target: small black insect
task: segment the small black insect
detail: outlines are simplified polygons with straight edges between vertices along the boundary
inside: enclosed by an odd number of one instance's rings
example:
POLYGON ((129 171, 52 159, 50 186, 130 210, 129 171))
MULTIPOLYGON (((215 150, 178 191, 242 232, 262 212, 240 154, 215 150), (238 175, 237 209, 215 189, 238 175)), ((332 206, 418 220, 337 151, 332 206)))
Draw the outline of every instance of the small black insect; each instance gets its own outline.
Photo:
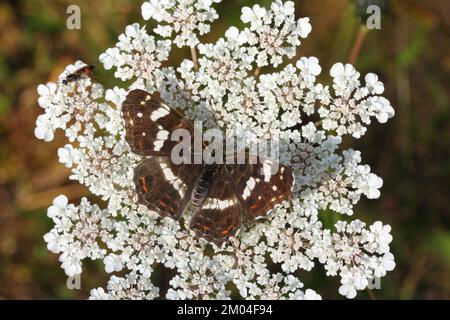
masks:
POLYGON ((86 76, 91 76, 94 68, 96 66, 93 64, 89 64, 78 69, 74 72, 70 74, 65 78, 62 81, 63 84, 66 85, 70 82, 76 81, 80 79, 81 77, 86 76))

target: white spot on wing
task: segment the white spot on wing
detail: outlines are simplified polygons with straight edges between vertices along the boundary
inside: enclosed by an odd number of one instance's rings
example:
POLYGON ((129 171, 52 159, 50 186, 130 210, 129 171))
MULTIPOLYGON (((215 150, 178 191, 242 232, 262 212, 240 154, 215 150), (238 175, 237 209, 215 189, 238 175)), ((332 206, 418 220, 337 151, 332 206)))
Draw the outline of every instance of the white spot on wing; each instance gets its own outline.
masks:
POLYGON ((157 121, 159 119, 164 117, 169 114, 169 110, 166 109, 162 107, 160 107, 151 113, 150 118, 153 121, 157 121))
POLYGON ((173 171, 164 163, 160 163, 160 166, 163 172, 164 177, 173 187, 179 194, 181 198, 183 198, 185 194, 187 187, 185 183, 179 178, 175 175, 173 171))
POLYGON ((268 160, 265 160, 263 164, 263 170, 264 180, 265 182, 269 182, 271 178, 272 174, 272 165, 271 167, 272 161, 268 160))
POLYGON ((156 140, 154 143, 154 151, 160 151, 164 144, 164 141, 160 140, 156 140))
POLYGON ((160 151, 163 146, 165 141, 167 140, 169 136, 169 132, 166 130, 159 130, 157 134, 156 139, 154 142, 154 151, 160 151))
POLYGON ((256 184, 256 180, 252 177, 250 177, 246 184, 246 186, 243 192, 242 197, 245 201, 250 195, 252 190, 255 188, 256 184))
POLYGON ((237 201, 228 199, 229 200, 222 200, 214 198, 208 198, 203 205, 202 209, 217 209, 222 210, 233 206, 237 203, 235 202, 237 201))
POLYGON ((157 134, 157 139, 162 140, 166 140, 169 136, 169 132, 166 130, 160 130, 157 134))

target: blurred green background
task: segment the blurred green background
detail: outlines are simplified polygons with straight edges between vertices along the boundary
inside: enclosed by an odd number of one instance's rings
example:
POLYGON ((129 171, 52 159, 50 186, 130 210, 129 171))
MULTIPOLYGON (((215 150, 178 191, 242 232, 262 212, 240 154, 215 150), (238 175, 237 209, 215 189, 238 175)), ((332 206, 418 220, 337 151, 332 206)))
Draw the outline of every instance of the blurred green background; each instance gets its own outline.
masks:
MULTIPOLYGON (((353 216, 369 223, 380 220, 391 225, 394 238, 392 250, 396 258, 397 268, 381 281, 381 290, 360 293, 359 299, 450 299, 450 162, 449 158, 450 142, 449 104, 450 94, 450 0, 391 0, 382 18, 382 28, 363 34, 351 0, 296 0, 297 17, 309 16, 314 29, 300 48, 299 55, 319 57, 324 71, 319 81, 329 81, 328 70, 334 62, 354 60, 360 73, 376 72, 385 83, 387 96, 396 110, 396 116, 385 125, 374 123, 362 139, 345 141, 345 146, 362 150, 363 159, 384 181, 381 198, 377 200, 362 200, 353 216), (361 40, 361 52, 350 58, 357 38, 361 40)), ((0 8, 0 299, 86 298, 90 288, 104 286, 107 278, 99 263, 85 263, 81 290, 67 290, 66 279, 56 255, 48 252, 42 237, 52 227, 45 210, 55 196, 64 193, 74 202, 89 194, 86 189, 68 180, 69 171, 57 162, 57 149, 66 143, 59 132, 54 142, 49 145, 34 138, 35 119, 42 111, 38 106, 36 88, 38 84, 56 80, 66 65, 78 59, 97 64, 98 55, 116 42, 117 37, 130 22, 143 22, 140 16, 140 3, 131 0, 63 1, 9 1, 1 0, 0 8), (82 30, 67 30, 65 23, 67 17, 66 10, 69 4, 80 5, 82 13, 82 30)), ((269 5, 269 0, 253 1, 224 0, 217 7, 222 18, 213 25, 213 34, 205 37, 204 41, 213 41, 230 25, 240 25, 240 6, 256 4, 269 5)), ((323 271, 319 268, 310 274, 300 274, 306 286, 315 289, 325 298, 342 298, 337 293, 339 279, 326 279, 323 271)), ((112 74, 97 66, 96 77, 108 87, 117 83, 112 74)), ((154 280, 164 288, 169 274, 160 269, 154 280)), ((172 62, 176 63, 189 54, 188 49, 171 55, 172 62)), ((335 216, 328 216, 326 223, 331 223, 335 216)))

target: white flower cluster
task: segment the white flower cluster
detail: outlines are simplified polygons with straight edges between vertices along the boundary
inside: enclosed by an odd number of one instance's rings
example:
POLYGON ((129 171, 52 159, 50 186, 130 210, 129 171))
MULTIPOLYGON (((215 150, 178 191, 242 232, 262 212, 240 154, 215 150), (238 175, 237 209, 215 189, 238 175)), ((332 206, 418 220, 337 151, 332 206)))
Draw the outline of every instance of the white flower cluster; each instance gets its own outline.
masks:
POLYGON ((366 131, 365 125, 369 125, 371 122, 370 118, 375 116, 380 123, 384 123, 394 115, 394 110, 386 98, 377 95, 384 93, 384 86, 378 79, 377 75, 370 73, 365 76, 365 86, 361 86, 359 80, 360 74, 349 64, 338 63, 333 66, 330 73, 333 78, 333 86, 336 97, 328 107, 322 106, 318 111, 323 121, 323 128, 326 130, 335 130, 339 135, 350 134, 356 138, 360 138, 366 131))
POLYGON ((187 46, 192 47, 196 46, 200 42, 198 36, 210 32, 210 23, 214 21, 218 18, 218 14, 212 6, 213 3, 220 3, 222 0, 151 0, 147 2, 144 2, 141 8, 143 18, 146 20, 153 19, 158 22, 158 26, 153 31, 157 34, 165 38, 169 38, 175 34, 173 42, 179 47, 187 46))
POLYGON ((325 266, 328 275, 333 275, 340 274, 342 286, 338 289, 340 293, 348 298, 354 298, 358 290, 364 290, 373 279, 385 276, 387 271, 392 271, 395 266, 394 257, 389 251, 389 244, 392 240, 390 233, 391 228, 387 225, 383 226, 381 222, 377 221, 368 230, 364 228, 366 224, 359 220, 355 220, 350 223, 341 221, 336 224, 337 233, 324 232, 322 241, 327 244, 326 248, 321 249, 327 251, 325 266))
MULTIPOLYGON (((83 259, 102 259, 107 273, 121 272, 124 276, 112 275, 106 288, 92 289, 92 299, 146 299, 158 297, 160 293, 150 280, 156 265, 177 271, 165 297, 171 299, 226 299, 236 294, 249 299, 319 299, 320 295, 305 287, 298 277, 299 270, 310 271, 318 264, 324 265, 328 276, 339 276, 342 284, 338 292, 349 298, 355 297, 356 291, 365 289, 373 278, 382 277, 396 265, 388 247, 391 241, 390 226, 377 222, 369 226, 358 220, 348 223, 340 220, 333 231, 325 228, 319 218, 319 211, 330 210, 349 216, 362 195, 372 199, 379 197, 382 180, 362 163, 360 151, 340 149, 343 134, 357 138, 364 134, 373 116, 382 124, 395 113, 387 100, 381 96, 384 86, 374 74, 367 74, 362 85, 360 75, 351 65, 336 64, 331 68, 332 87, 315 82, 322 70, 316 57, 302 57, 292 64, 284 59, 294 57, 300 42, 312 31, 308 18, 295 20, 293 2, 276 0, 269 9, 259 7, 243 8, 241 20, 249 26, 242 30, 232 27, 214 44, 200 44, 197 36, 210 31, 209 23, 217 18, 212 0, 152 0, 142 5, 143 19, 153 18, 160 24, 151 35, 136 23, 127 27, 115 47, 109 49, 99 57, 106 69, 115 68, 116 78, 133 81, 129 87, 106 89, 86 76, 66 85, 51 83, 38 86, 39 104, 46 112, 36 120, 36 138, 52 141, 56 128, 64 131, 69 143, 58 150, 59 161, 72 170, 72 177, 108 204, 102 208, 83 199, 79 205, 69 204, 65 196, 57 197, 47 213, 56 226, 44 237, 50 251, 59 253, 62 266, 68 276, 82 273, 83 259), (281 143, 281 161, 290 161, 295 175, 295 198, 276 207, 266 219, 258 222, 246 221, 239 235, 221 249, 195 237, 183 220, 161 219, 158 214, 136 204, 132 171, 141 158, 131 152, 125 140, 121 107, 128 90, 140 88, 159 93, 172 106, 183 109, 188 117, 229 130, 242 139, 251 142, 276 136, 281 143), (192 47, 199 52, 198 61, 186 59, 177 67, 162 67, 173 45, 192 47), (286 65, 273 73, 261 73, 261 67, 275 66, 286 65), (281 269, 273 273, 273 264, 278 264, 281 269)), ((61 79, 85 64, 78 62, 67 68, 61 79)))
POLYGON ((97 205, 90 204, 84 197, 78 207, 68 203, 67 196, 61 195, 54 199, 52 206, 48 208, 48 217, 52 219, 55 224, 54 228, 44 236, 48 249, 54 253, 61 253, 60 259, 63 268, 68 276, 73 276, 82 272, 82 265, 81 261, 86 258, 90 258, 94 260, 103 258, 106 254, 106 250, 99 247, 99 241, 104 233, 102 224, 108 223, 108 211, 100 209, 97 205))
POLYGON ((168 59, 171 47, 171 41, 167 40, 162 40, 156 41, 154 37, 148 35, 145 30, 145 27, 140 27, 137 23, 126 27, 125 33, 119 36, 119 41, 114 48, 110 48, 100 56, 100 60, 106 69, 111 69, 114 65, 117 69, 114 75, 124 81, 134 78, 133 77, 151 79, 153 78, 153 73, 161 67, 161 62, 168 59), (138 69, 134 68, 133 66, 142 66, 138 69))
POLYGON ((237 35, 238 41, 249 45, 247 49, 251 56, 254 56, 257 66, 261 67, 269 65, 270 58, 270 64, 276 67, 282 63, 284 55, 292 59, 296 53, 296 49, 301 43, 300 38, 306 38, 311 31, 312 28, 309 22, 309 18, 295 19, 295 10, 293 1, 288 1, 284 3, 280 1, 274 1, 271 6, 271 11, 254 4, 253 8, 243 7, 242 12, 241 19, 244 23, 248 23, 250 26, 244 29, 241 34, 237 35))

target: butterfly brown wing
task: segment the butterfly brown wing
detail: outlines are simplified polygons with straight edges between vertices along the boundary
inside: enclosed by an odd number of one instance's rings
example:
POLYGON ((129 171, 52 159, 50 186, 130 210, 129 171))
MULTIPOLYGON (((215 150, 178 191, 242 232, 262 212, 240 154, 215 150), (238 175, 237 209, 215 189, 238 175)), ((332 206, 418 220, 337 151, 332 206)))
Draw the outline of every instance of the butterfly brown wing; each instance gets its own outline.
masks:
POLYGON ((291 197, 294 179, 291 170, 285 166, 267 158, 259 157, 256 164, 249 163, 248 158, 245 164, 236 164, 232 166, 231 181, 234 189, 246 215, 251 218, 257 218, 266 215, 276 205, 291 197))
POLYGON ((232 236, 236 235, 240 228, 241 224, 241 209, 238 198, 229 181, 229 173, 227 173, 223 165, 217 165, 217 171, 209 190, 208 194, 205 199, 200 209, 194 215, 191 220, 190 227, 197 235, 220 246, 232 236))
POLYGON ((198 177, 202 174, 203 166, 199 165, 186 164, 174 165, 170 158, 165 156, 146 158, 138 164, 134 171, 134 181, 138 197, 140 203, 155 211, 164 217, 170 217, 174 219, 179 219, 190 200, 194 184, 198 177))
POLYGON ((175 110, 170 107, 157 97, 143 90, 136 89, 129 92, 122 106, 122 111, 125 124, 126 134, 125 138, 131 149, 134 153, 146 156, 162 156, 160 155, 170 156, 173 148, 173 147, 180 142, 171 140, 171 134, 177 129, 186 129, 189 133, 192 140, 194 136, 194 129, 191 123, 175 110))

